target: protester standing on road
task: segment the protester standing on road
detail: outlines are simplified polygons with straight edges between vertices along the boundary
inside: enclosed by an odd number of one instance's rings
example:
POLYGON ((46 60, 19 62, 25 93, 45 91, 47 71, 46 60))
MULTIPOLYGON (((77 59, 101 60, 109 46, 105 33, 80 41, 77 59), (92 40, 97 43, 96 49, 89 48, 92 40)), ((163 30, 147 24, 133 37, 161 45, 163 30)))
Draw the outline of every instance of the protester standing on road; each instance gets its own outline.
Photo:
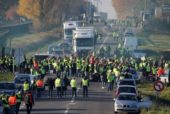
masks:
POLYGON ((65 96, 66 98, 67 92, 67 87, 69 84, 69 79, 65 76, 64 76, 61 81, 63 82, 61 82, 62 84, 62 96, 65 96))
POLYGON ((16 93, 12 93, 12 95, 10 97, 9 95, 8 102, 9 103, 12 114, 15 112, 16 114, 17 112, 16 108, 17 102, 17 98, 15 94, 16 93))
POLYGON ((26 80, 23 85, 24 94, 25 93, 28 91, 29 91, 30 87, 30 85, 28 81, 26 80))
POLYGON ((24 101, 25 99, 26 110, 27 108, 27 114, 31 114, 30 113, 32 109, 33 104, 34 106, 34 100, 31 92, 30 91, 26 93, 25 97, 24 101))
POLYGON ((22 99, 21 91, 20 91, 16 93, 17 102, 16 107, 16 114, 18 114, 21 103, 22 99))
POLYGON ((61 81, 60 77, 57 77, 55 81, 55 86, 57 90, 57 97, 60 98, 62 97, 61 86, 61 81))
POLYGON ((42 79, 38 79, 36 82, 37 95, 37 98, 40 98, 41 97, 41 93, 44 87, 44 83, 42 79))
POLYGON ((70 83, 72 90, 72 98, 75 97, 77 97, 77 82, 74 77, 73 77, 70 82, 70 83))
POLYGON ((10 114, 10 109, 8 101, 8 96, 3 92, 3 93, 0 97, 0 101, 1 99, 2 103, 4 114, 10 114))
POLYGON ((52 94, 54 86, 54 79, 53 78, 49 78, 47 82, 48 84, 49 96, 51 98, 52 98, 52 94))
POLYGON ((83 86, 83 97, 88 97, 88 90, 89 82, 87 77, 83 77, 81 83, 82 88, 83 86))

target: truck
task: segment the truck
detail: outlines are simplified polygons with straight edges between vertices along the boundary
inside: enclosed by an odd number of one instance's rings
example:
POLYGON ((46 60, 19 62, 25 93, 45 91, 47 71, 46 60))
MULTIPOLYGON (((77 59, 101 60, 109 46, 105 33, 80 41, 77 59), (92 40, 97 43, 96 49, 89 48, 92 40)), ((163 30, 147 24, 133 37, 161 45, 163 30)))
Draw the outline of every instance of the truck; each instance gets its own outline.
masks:
POLYGON ((75 28, 79 26, 80 22, 78 21, 67 21, 63 23, 64 36, 64 40, 68 42, 68 43, 72 43, 73 30, 77 29, 75 28))
POLYGON ((123 46, 126 50, 131 51, 132 51, 136 50, 138 45, 138 41, 136 37, 125 37, 124 46, 123 46))
POLYGON ((76 30, 73 31, 73 50, 74 54, 78 55, 79 56, 85 56, 89 54, 90 52, 94 52, 94 39, 95 37, 94 32, 94 28, 92 27, 77 27, 76 30))

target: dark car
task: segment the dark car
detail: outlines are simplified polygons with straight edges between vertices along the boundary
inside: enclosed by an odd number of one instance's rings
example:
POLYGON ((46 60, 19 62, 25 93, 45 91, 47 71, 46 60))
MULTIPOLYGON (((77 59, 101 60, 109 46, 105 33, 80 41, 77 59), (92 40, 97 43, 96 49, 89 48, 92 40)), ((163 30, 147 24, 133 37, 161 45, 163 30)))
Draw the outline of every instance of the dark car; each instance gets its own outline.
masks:
POLYGON ((15 83, 13 82, 0 82, 0 94, 2 94, 4 92, 9 95, 13 95, 12 94, 17 92, 18 90, 16 87, 15 83))

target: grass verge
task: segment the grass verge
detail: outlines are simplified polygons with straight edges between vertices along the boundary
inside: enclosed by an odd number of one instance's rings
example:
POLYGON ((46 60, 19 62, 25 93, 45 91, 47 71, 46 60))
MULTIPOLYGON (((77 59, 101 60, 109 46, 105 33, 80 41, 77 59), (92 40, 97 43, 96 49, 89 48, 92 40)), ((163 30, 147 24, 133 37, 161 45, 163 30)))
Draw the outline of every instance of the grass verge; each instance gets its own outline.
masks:
POLYGON ((165 89, 160 93, 159 94, 157 98, 156 93, 154 89, 153 88, 153 84, 141 84, 143 85, 138 85, 139 91, 141 92, 142 96, 147 97, 148 97, 152 100, 153 104, 151 108, 152 109, 146 110, 143 109, 141 112, 141 114, 169 114, 170 110, 170 87, 165 87, 165 89))
POLYGON ((0 81, 13 81, 14 77, 12 73, 10 72, 6 72, 4 73, 0 73, 0 81))

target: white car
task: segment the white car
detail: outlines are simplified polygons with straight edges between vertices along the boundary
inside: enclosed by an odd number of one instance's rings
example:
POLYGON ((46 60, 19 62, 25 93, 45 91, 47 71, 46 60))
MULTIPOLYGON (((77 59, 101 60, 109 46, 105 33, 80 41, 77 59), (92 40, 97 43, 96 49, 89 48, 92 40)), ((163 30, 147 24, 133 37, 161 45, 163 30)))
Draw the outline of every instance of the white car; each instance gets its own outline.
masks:
POLYGON ((119 85, 116 89, 114 94, 116 98, 120 93, 130 93, 138 95, 137 87, 136 86, 126 85, 119 85))
POLYGON ((121 112, 132 113, 138 113, 140 112, 140 108, 138 104, 139 102, 137 98, 136 94, 130 93, 120 93, 114 100, 114 112, 117 113, 121 112))
POLYGON ((138 113, 136 114, 140 113, 140 110, 144 108, 148 108, 147 109, 151 107, 152 103, 151 101, 147 99, 148 100, 139 100, 136 95, 137 94, 129 93, 120 93, 114 100, 114 112, 117 113, 121 112, 132 113, 138 113))

